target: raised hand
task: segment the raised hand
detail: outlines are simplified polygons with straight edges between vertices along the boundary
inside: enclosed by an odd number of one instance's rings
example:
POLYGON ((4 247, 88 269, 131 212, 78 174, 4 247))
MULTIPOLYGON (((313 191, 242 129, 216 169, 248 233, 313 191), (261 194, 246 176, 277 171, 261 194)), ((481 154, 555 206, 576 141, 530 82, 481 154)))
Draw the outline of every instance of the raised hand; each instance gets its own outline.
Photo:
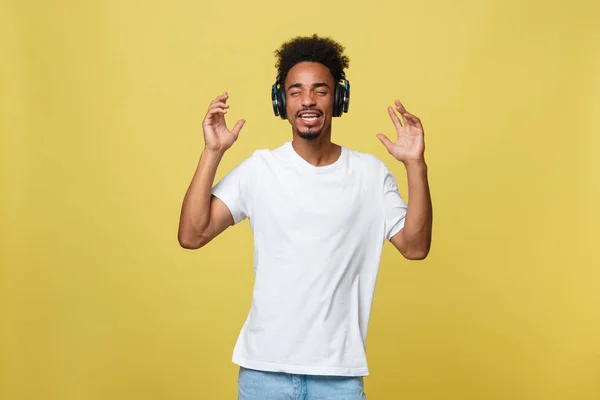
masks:
POLYGON ((238 137, 239 133, 246 120, 238 120, 231 131, 226 127, 225 116, 229 107, 226 103, 229 95, 225 92, 216 98, 211 102, 207 113, 203 122, 203 129, 206 149, 214 150, 223 152, 231 147, 238 137))
POLYGON ((397 140, 394 144, 388 137, 380 133, 376 135, 384 145, 390 154, 400 161, 406 164, 415 161, 424 161, 424 132, 420 119, 408 112, 400 102, 399 100, 395 100, 395 108, 402 117, 402 124, 392 106, 388 107, 388 112, 397 132, 397 140))

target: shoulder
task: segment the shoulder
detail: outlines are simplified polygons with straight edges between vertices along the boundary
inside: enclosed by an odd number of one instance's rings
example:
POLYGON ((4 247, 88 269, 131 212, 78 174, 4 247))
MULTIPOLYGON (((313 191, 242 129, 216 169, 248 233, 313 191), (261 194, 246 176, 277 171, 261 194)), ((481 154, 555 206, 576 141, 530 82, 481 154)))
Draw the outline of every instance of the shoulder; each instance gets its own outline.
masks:
POLYGON ((276 162, 284 156, 285 150, 284 146, 274 149, 258 149, 253 151, 251 155, 240 162, 239 166, 245 170, 253 170, 260 169, 266 167, 272 166, 272 164, 276 162))
POLYGON ((274 149, 261 149, 255 150, 249 158, 255 164, 266 164, 274 162, 284 158, 288 155, 288 143, 286 143, 274 149))
POLYGON ((397 183, 396 179, 385 163, 375 155, 348 149, 349 164, 353 167, 350 167, 360 172, 363 176, 367 176, 370 181, 377 187, 391 188, 394 189, 397 187, 397 183))
POLYGON ((385 163, 376 156, 372 154, 358 151, 352 149, 346 148, 348 153, 348 160, 350 164, 358 165, 362 169, 369 169, 375 172, 381 173, 385 173, 387 170, 385 163))

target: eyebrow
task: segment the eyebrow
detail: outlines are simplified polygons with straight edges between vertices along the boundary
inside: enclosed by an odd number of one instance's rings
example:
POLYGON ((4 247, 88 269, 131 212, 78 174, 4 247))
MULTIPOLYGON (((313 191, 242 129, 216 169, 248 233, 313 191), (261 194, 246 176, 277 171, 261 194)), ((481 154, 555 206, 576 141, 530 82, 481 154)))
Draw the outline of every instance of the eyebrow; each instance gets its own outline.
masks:
MULTIPOLYGON (((328 88, 330 87, 325 83, 323 82, 317 82, 311 85, 313 86, 311 87, 315 88, 322 87, 324 86, 328 88)), ((300 88, 304 85, 301 83, 296 83, 291 85, 286 89, 289 90, 293 88, 300 88)))

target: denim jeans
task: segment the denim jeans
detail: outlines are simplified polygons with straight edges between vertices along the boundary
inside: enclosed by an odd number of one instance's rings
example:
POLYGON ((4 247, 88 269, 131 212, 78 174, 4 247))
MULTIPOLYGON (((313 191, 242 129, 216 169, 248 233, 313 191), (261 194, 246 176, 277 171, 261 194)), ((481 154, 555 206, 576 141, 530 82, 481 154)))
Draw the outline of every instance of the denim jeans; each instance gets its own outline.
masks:
POLYGON ((289 373, 261 371, 240 367, 238 382, 238 400, 367 400, 364 391, 363 377, 331 376, 290 374, 289 373))

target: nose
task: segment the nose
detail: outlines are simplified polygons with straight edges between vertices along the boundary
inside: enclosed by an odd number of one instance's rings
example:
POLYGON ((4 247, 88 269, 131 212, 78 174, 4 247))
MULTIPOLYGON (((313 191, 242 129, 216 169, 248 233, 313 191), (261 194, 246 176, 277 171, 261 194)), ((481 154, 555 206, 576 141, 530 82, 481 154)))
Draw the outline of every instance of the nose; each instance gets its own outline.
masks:
POLYGON ((316 103, 314 99, 313 95, 311 91, 308 91, 302 94, 301 102, 302 106, 307 107, 314 106, 316 103))

